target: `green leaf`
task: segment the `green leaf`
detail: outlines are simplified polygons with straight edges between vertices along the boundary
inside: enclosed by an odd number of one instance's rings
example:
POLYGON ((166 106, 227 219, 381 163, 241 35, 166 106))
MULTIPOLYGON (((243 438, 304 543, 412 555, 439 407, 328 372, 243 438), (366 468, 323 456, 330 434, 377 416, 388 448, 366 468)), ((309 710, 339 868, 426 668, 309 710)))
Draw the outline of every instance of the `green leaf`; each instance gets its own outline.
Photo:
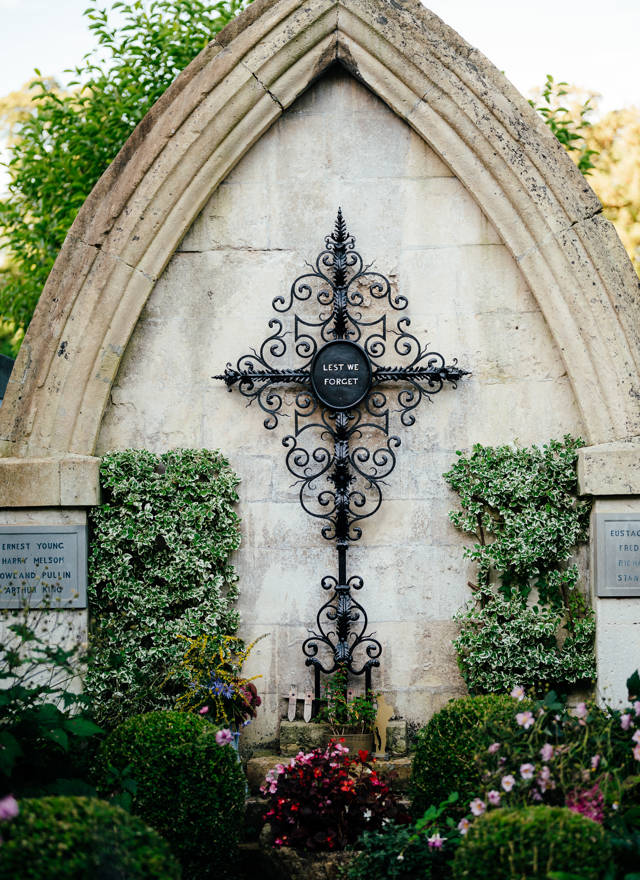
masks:
POLYGON ((102 728, 89 719, 78 717, 73 717, 68 719, 64 723, 64 728, 69 732, 76 736, 83 737, 89 737, 104 732, 102 728))
POLYGON ((47 739, 61 746, 66 751, 68 750, 69 744, 67 733, 61 728, 56 728, 42 731, 42 736, 47 739))

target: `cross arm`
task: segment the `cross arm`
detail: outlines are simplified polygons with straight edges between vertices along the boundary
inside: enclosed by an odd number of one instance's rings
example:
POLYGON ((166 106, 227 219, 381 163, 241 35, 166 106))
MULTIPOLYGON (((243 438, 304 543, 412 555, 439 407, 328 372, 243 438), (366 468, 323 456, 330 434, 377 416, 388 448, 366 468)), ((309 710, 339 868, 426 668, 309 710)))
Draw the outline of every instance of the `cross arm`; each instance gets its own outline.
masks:
POLYGON ((460 368, 455 361, 450 365, 430 362, 425 366, 392 367, 376 366, 373 371, 372 381, 375 385, 384 382, 398 382, 402 381, 425 382, 429 385, 440 384, 447 381, 455 385, 461 378, 470 374, 470 372, 460 368))
POLYGON ((224 374, 215 376, 211 378, 224 381, 229 389, 236 385, 247 390, 251 390, 257 385, 295 384, 308 385, 310 381, 310 372, 305 369, 267 369, 263 370, 251 369, 237 369, 227 364, 224 374))

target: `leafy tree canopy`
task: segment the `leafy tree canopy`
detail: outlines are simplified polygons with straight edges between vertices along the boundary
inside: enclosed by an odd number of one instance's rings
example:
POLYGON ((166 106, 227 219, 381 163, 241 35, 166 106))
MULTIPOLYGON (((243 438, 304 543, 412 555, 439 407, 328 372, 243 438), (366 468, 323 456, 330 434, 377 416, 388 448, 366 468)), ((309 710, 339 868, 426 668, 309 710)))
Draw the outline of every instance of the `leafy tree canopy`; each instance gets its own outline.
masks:
POLYGON ((8 195, 0 202, 0 225, 7 257, 0 273, 0 314, 11 320, 10 330, 0 331, 6 342, 18 328, 28 325, 46 280, 67 233, 86 197, 140 120, 185 67, 250 0, 223 0, 214 4, 192 0, 140 0, 113 3, 110 11, 99 8, 95 0, 88 0, 92 4, 84 13, 97 40, 97 46, 72 73, 74 77, 65 90, 39 74, 32 84, 32 101, 6 101, 0 108, 0 128, 9 129, 13 139, 9 169, 10 179, 8 195))

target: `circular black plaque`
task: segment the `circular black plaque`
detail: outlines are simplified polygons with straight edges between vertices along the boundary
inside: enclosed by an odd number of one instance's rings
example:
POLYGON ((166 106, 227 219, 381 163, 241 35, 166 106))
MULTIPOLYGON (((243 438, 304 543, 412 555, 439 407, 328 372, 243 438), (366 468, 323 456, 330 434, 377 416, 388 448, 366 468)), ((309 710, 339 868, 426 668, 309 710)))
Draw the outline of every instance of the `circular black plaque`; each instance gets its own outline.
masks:
POLYGON ((353 342, 342 340, 336 340, 328 343, 316 353, 311 366, 311 382, 314 393, 321 403, 332 409, 343 410, 356 406, 370 391, 372 379, 372 367, 368 356, 360 346, 353 342))

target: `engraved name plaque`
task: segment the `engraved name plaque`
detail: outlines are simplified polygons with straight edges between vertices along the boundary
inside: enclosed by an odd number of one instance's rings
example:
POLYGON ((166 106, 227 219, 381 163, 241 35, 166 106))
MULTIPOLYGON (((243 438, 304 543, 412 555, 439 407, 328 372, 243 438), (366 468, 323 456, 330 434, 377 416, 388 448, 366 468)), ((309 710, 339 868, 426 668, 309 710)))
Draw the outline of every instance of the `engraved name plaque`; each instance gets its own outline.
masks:
POLYGON ((627 513, 609 513, 596 515, 596 595, 600 597, 640 597, 640 515, 627 513))
POLYGON ((87 607, 87 527, 82 525, 67 526, 0 526, 0 608, 15 609, 24 607, 35 608, 66 609, 87 607))

